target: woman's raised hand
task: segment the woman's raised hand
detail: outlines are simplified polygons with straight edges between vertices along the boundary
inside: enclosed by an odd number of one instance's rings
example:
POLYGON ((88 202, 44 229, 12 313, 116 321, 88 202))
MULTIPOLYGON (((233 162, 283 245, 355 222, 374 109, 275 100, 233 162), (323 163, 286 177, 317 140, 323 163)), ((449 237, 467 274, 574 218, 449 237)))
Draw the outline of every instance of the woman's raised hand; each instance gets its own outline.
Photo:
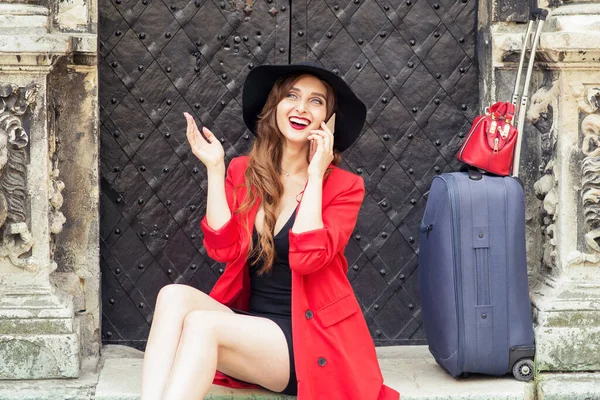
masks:
POLYGON ((308 174, 318 178, 322 178, 325 172, 333 160, 333 143, 334 141, 333 134, 323 121, 319 130, 312 130, 308 138, 310 140, 309 161, 308 174))
POLYGON ((224 150, 221 143, 210 130, 203 126, 203 133, 206 139, 201 134, 193 118, 190 114, 184 112, 184 115, 187 121, 187 126, 186 135, 194 155, 208 168, 220 166, 224 163, 224 150))

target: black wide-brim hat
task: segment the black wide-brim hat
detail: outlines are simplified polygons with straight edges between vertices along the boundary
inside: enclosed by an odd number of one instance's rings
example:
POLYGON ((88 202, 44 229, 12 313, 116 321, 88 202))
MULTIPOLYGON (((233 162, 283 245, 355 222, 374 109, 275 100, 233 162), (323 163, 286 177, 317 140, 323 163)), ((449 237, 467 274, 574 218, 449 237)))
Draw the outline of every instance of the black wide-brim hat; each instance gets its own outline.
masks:
POLYGON ((242 99, 243 116, 246 126, 256 135, 256 127, 259 116, 275 83, 279 78, 293 74, 311 74, 329 83, 335 92, 336 102, 334 111, 336 114, 334 136, 334 148, 340 151, 346 150, 359 136, 366 119, 366 106, 353 92, 349 85, 339 76, 313 63, 306 62, 292 65, 264 65, 258 66, 251 70, 244 83, 242 99))

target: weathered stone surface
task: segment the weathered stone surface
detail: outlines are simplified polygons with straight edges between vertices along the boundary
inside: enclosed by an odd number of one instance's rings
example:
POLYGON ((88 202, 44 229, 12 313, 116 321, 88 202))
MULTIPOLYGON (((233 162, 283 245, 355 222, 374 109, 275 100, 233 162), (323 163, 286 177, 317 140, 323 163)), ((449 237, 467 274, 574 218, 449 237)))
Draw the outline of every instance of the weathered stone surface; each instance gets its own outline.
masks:
POLYGON ((536 336, 544 339, 537 342, 537 348, 536 357, 538 368, 542 371, 595 371, 599 369, 600 364, 598 359, 598 355, 600 351, 600 328, 596 327, 588 328, 571 327, 559 328, 552 328, 538 327, 536 330, 536 336))
POLYGON ((16 30, 42 34, 48 33, 48 19, 49 11, 47 7, 33 4, 3 3, 0 6, 0 33, 10 33, 16 30))
POLYGON ((59 26, 62 31, 86 31, 88 28, 87 24, 88 22, 88 11, 89 7, 88 0, 74 0, 66 2, 57 2, 57 11, 54 15, 54 19, 57 26, 59 26))
POLYGON ((0 52, 5 53, 15 53, 24 52, 29 53, 38 52, 42 53, 43 52, 59 54, 64 54, 68 53, 71 39, 71 35, 63 34, 29 35, 23 35, 14 34, 10 35, 0 35, 0 52))
MULTIPOLYGON (((598 98, 600 79, 598 64, 600 57, 600 5, 587 1, 578 1, 568 5, 558 2, 544 5, 553 7, 540 37, 527 118, 537 130, 526 127, 524 134, 538 139, 523 157, 532 168, 526 175, 538 175, 535 183, 530 180, 524 181, 527 200, 528 230, 528 259, 536 324, 537 366, 540 371, 575 371, 600 369, 600 317, 599 295, 600 281, 600 212, 597 195, 600 167, 597 161, 600 130, 600 115, 598 98)), ((490 86, 494 87, 499 99, 508 99, 515 81, 506 77, 516 68, 526 26, 510 24, 496 24, 492 27, 493 41, 493 67, 496 71, 490 86)))
MULTIPOLYGON (((96 391, 95 400, 139 400, 141 383, 142 359, 122 358, 112 358, 106 360, 102 369, 96 391)), ((296 397, 279 395, 263 390, 235 390, 219 386, 213 385, 209 394, 205 399, 209 400, 242 399, 258 398, 266 400, 275 400, 292 399, 296 397)))
MULTIPOLYGON (((98 200, 97 157, 98 153, 97 78, 95 59, 97 44, 95 29, 97 16, 95 0, 77 0, 64 2, 50 2, 39 5, 29 1, 0 3, 0 79, 2 83, 1 121, 19 118, 19 126, 11 122, 12 130, 4 123, 0 128, 0 140, 5 136, 18 139, 19 133, 27 136, 28 142, 21 146, 26 165, 22 168, 25 179, 22 202, 21 219, 17 222, 11 212, 11 200, 3 188, 0 194, 0 225, 3 237, 12 240, 13 246, 0 245, 0 379, 16 378, 25 379, 64 377, 77 377, 79 369, 80 345, 84 357, 98 356, 100 343, 99 331, 98 200), (22 106, 32 105, 26 113, 14 111, 6 85, 16 93, 25 93, 22 106), (62 271, 50 280, 50 274, 58 267, 54 255, 58 248, 62 271), (71 221, 66 237, 61 232, 66 221, 62 206, 67 208, 67 216, 71 221), (53 285, 66 290, 75 300, 55 289, 53 285), (64 160, 66 164, 63 172, 58 170, 64 160)), ((0 144, 1 177, 5 164, 13 162, 5 144, 0 144)))
POLYGON ((73 378, 79 375, 79 341, 76 333, 60 335, 46 335, 38 333, 34 335, 0 335, 0 379, 33 379, 56 378, 73 378))
MULTIPOLYGON (((600 298, 592 288, 576 288, 563 281, 567 276, 563 276, 556 289, 552 290, 545 288, 535 288, 532 296, 536 309, 537 318, 536 335, 536 361, 539 371, 589 371, 600 370, 600 298)), ((568 276, 575 278, 584 272, 593 273, 592 268, 578 268, 571 268, 568 272, 568 276)), ((579 279, 591 281, 590 277, 583 277, 579 279)))
POLYGON ((79 379, 55 379, 33 380, 0 380, 0 400, 93 400, 95 389, 98 379, 98 374, 96 371, 97 359, 91 359, 83 363, 79 379))
POLYGON ((454 379, 437 365, 426 346, 397 346, 393 347, 377 348, 378 356, 385 383, 400 392, 402 400, 483 400, 490 399, 519 400, 533 400, 533 383, 526 383, 517 381, 511 376, 502 377, 472 376, 466 379, 454 379))
POLYGON ((56 273, 62 277, 53 280, 64 290, 73 296, 75 311, 81 323, 82 356, 86 357, 99 355, 100 341, 100 314, 99 221, 99 188, 98 155, 99 144, 97 102, 97 66, 72 64, 67 56, 58 60, 48 79, 48 106, 54 117, 50 124, 50 128, 61 141, 57 158, 57 168, 61 171, 60 176, 65 185, 63 193, 64 201, 61 210, 69 222, 60 235, 56 237, 56 246, 55 259, 58 265, 56 273), (77 96, 82 101, 72 101, 73 96, 77 96))
MULTIPOLYGON (((575 373, 567 374, 543 373, 537 376, 537 397, 533 394, 534 383, 524 384, 509 377, 501 378, 472 377, 458 380, 450 377, 437 366, 429 354, 425 346, 382 347, 377 349, 381 367, 386 383, 401 391, 401 400, 513 400, 593 400, 600 399, 600 373, 575 373)), ((96 360, 90 359, 85 362, 79 379, 24 381, 0 381, 0 400, 138 400, 141 371, 141 352, 121 346, 107 346, 103 352, 106 358, 111 361, 101 372, 96 370, 96 360), (112 358, 123 355, 129 356, 122 358, 112 358)), ((292 400, 294 397, 280 395, 262 390, 256 391, 236 390, 213 386, 210 393, 205 399, 212 400, 292 400)))
POLYGON ((102 359, 126 358, 131 359, 143 359, 144 355, 144 352, 134 348, 128 346, 118 345, 107 345, 102 348, 102 359))
POLYGON ((588 147, 585 143, 597 143, 599 128, 585 129, 585 122, 599 115, 592 96, 587 95, 600 81, 600 73, 590 71, 585 64, 577 64, 578 68, 571 67, 560 71, 560 76, 556 84, 561 95, 552 103, 552 107, 558 115, 556 151, 553 156, 553 169, 535 186, 540 193, 552 186, 543 198, 543 217, 553 239, 544 241, 543 273, 536 278, 541 282, 534 289, 532 298, 536 309, 537 318, 536 335, 538 369, 542 371, 576 371, 600 369, 600 342, 598 338, 600 330, 600 312, 598 287, 600 287, 600 248, 595 240, 600 234, 597 226, 600 219, 596 198, 598 170, 596 145, 588 147))
MULTIPOLYGON (((492 377, 473 377, 458 380, 451 377, 435 363, 426 346, 397 346, 393 347, 377 348, 380 365, 386 384, 401 392, 401 399, 407 400, 534 400, 532 383, 519 382, 511 377, 496 378, 492 377)), ((106 360, 102 370, 96 392, 96 400, 139 400, 142 359, 114 358, 106 360)), ((206 400, 224 400, 247 399, 276 400, 293 399, 296 397, 280 395, 263 390, 236 390, 213 385, 206 400)))
POLYGON ((595 400, 600 399, 600 373, 582 373, 580 374, 540 374, 537 392, 537 400, 595 400))
POLYGON ((36 63, 28 66, 36 73, 4 73, 2 77, 4 84, 2 88, 2 125, 0 129, 13 142, 6 163, 2 168, 2 172, 11 171, 20 179, 8 181, 9 185, 4 185, 7 176, 3 173, 2 194, 8 201, 8 213, 2 229, 2 243, 0 253, 0 379, 72 378, 78 376, 80 363, 79 333, 74 320, 72 299, 50 284, 49 275, 57 268, 53 258, 54 244, 54 235, 60 232, 64 219, 59 209, 62 205, 61 184, 55 167, 56 137, 48 130, 46 102, 47 94, 46 75, 49 69, 36 63))

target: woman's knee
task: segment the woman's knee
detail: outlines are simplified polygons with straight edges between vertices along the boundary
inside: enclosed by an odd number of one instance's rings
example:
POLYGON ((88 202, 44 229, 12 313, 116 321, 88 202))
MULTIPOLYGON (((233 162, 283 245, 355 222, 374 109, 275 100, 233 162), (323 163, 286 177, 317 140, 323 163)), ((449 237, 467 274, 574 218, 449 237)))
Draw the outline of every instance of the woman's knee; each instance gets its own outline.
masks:
POLYGON ((231 310, 218 302, 205 293, 197 289, 187 285, 177 284, 170 284, 163 287, 158 294, 155 311, 162 315, 176 315, 182 317, 195 310, 200 310, 226 312, 231 312, 231 310))
POLYGON ((223 318, 223 313, 212 311, 195 310, 187 314, 184 320, 183 328, 184 334, 186 333, 195 337, 206 336, 214 337, 216 336, 219 324, 219 318, 223 318))
POLYGON ((189 288, 185 285, 177 284, 168 284, 162 288, 159 292, 157 299, 156 308, 159 309, 181 309, 181 306, 187 303, 189 298, 189 294, 188 292, 189 288))
POLYGON ((177 301, 182 295, 182 285, 174 284, 168 284, 160 289, 157 298, 157 307, 165 306, 173 303, 177 301))

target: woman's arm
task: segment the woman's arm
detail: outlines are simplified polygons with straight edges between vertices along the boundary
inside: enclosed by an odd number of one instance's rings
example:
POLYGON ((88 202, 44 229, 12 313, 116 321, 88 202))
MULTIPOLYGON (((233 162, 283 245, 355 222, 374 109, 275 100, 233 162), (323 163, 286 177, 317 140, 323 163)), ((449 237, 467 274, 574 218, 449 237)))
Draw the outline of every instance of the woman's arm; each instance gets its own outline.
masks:
POLYGON ((227 174, 227 179, 224 179, 225 172, 224 151, 221 144, 211 131, 204 126, 202 130, 204 137, 200 132, 192 116, 188 113, 184 113, 187 123, 187 130, 186 135, 193 153, 207 168, 207 178, 208 182, 206 214, 201 223, 204 234, 204 245, 210 257, 220 262, 225 262, 235 259, 239 253, 239 236, 237 225, 232 217, 233 201, 233 189, 232 174, 234 161, 231 162, 227 174))
POLYGON ((240 237, 238 224, 231 211, 234 207, 233 195, 234 189, 233 177, 236 173, 237 165, 240 160, 236 158, 231 161, 227 173, 226 179, 223 179, 223 172, 217 173, 218 171, 209 172, 208 178, 207 211, 205 217, 201 220, 201 225, 204 235, 204 240, 203 242, 209 256, 219 262, 228 262, 233 260, 238 257, 240 250, 240 237))
POLYGON ((309 177, 296 218, 295 222, 289 234, 289 259, 290 267, 293 271, 303 274, 312 273, 330 263, 334 256, 343 250, 354 228, 364 196, 364 181, 359 177, 350 178, 351 174, 344 180, 341 176, 334 185, 341 185, 345 182, 350 182, 349 187, 340 190, 336 196, 323 207, 323 182, 325 173, 333 159, 333 134, 323 121, 319 130, 312 130, 308 138, 311 143, 310 147, 308 173, 309 177))
POLYGON ((292 270, 301 274, 306 274, 314 272, 330 263, 334 256, 344 249, 354 229, 364 194, 364 182, 360 177, 352 181, 351 186, 346 188, 333 198, 321 213, 321 203, 322 189, 314 188, 314 193, 309 192, 307 197, 305 192, 293 227, 289 234, 289 263, 292 270), (319 198, 317 211, 317 205, 312 202, 319 198), (321 221, 315 221, 317 214, 321 221))
POLYGON ((333 134, 323 121, 320 129, 311 130, 311 135, 308 136, 310 143, 308 174, 308 181, 302 196, 302 201, 295 220, 292 230, 293 233, 300 233, 316 229, 323 228, 322 211, 322 191, 324 176, 329 166, 333 159, 333 134))
POLYGON ((226 224, 231 218, 231 211, 226 198, 225 181, 225 167, 224 162, 218 165, 207 169, 207 180, 208 184, 207 193, 207 199, 206 216, 208 225, 214 230, 218 230, 226 224))
POLYGON ((302 201, 299 207, 294 224, 291 231, 295 233, 300 233, 316 229, 323 228, 322 211, 322 195, 323 177, 310 177, 302 195, 302 201))

